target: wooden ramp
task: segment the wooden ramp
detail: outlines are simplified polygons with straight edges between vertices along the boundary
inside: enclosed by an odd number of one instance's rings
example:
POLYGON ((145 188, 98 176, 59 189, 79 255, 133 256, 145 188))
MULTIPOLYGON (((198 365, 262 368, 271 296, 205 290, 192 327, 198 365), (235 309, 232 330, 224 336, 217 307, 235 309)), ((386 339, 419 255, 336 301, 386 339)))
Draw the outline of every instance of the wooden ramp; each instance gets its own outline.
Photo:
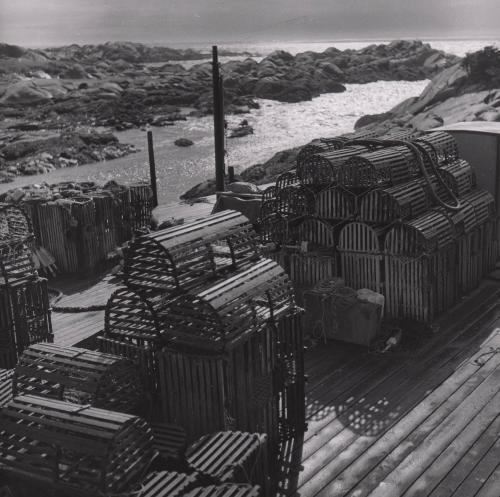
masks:
POLYGON ((309 375, 307 394, 307 414, 309 426, 303 441, 296 441, 285 449, 281 495, 309 497, 317 496, 326 497, 344 496, 359 497, 499 497, 500 488, 500 287, 498 283, 487 282, 459 305, 440 319, 435 334, 425 340, 417 338, 419 330, 404 338, 400 351, 381 355, 374 355, 350 345, 334 343, 312 349, 307 356, 306 371, 309 375))

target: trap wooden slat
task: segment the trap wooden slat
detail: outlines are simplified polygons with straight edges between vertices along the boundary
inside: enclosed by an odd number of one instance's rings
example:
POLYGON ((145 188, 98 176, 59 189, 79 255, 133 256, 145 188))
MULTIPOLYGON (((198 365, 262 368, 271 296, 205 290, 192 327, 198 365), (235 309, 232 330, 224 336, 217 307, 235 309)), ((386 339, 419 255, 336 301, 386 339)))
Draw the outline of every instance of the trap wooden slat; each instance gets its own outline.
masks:
POLYGON ((140 497, 185 497, 186 493, 200 484, 200 477, 195 473, 191 474, 187 474, 170 471, 159 471, 148 475, 136 487, 132 489, 131 494, 140 497))
POLYGON ((357 213, 357 198, 352 192, 340 187, 329 187, 317 193, 315 197, 314 215, 324 220, 337 221, 345 221, 353 219, 357 213))

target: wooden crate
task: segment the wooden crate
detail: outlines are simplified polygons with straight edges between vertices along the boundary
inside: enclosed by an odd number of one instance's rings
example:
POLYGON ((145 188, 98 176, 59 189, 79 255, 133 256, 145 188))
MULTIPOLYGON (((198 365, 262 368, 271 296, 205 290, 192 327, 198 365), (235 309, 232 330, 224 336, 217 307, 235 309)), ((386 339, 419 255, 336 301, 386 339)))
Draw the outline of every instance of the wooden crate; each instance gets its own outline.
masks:
POLYGON ((431 205, 431 200, 428 194, 424 188, 421 181, 413 180, 412 181, 388 188, 372 190, 363 195, 360 200, 359 215, 358 219, 363 222, 373 224, 391 223, 398 220, 402 220, 417 217, 427 211, 431 205))
POLYGON ((453 305, 457 298, 457 255, 456 234, 453 226, 448 217, 438 211, 431 211, 418 218, 393 227, 387 236, 385 244, 386 254, 385 262, 386 284, 384 293, 386 300, 386 316, 399 319, 410 319, 430 324, 436 317, 453 305))
POLYGON ((136 487, 134 487, 128 495, 138 497, 185 497, 187 492, 197 487, 201 483, 198 473, 187 474, 170 471, 161 471, 148 474, 136 487))
POLYGON ((267 496, 268 482, 270 471, 267 458, 267 435, 237 431, 226 431, 206 435, 192 444, 188 449, 186 453, 187 462, 191 469, 219 484, 232 483, 241 483, 261 486, 267 496))
POLYGON ((338 184, 346 188, 360 189, 383 187, 388 187, 409 181, 411 176, 411 167, 406 156, 398 150, 393 147, 382 148, 382 149, 353 156, 343 163, 338 172, 338 184))
POLYGON ((354 289, 367 288, 379 293, 384 293, 384 276, 383 265, 384 241, 387 230, 386 225, 378 226, 370 226, 364 223, 358 222, 353 222, 345 225, 340 232, 337 250, 340 256, 340 269, 339 276, 343 278, 346 284, 354 289))
POLYGON ((255 486, 243 484, 226 484, 224 485, 210 485, 206 487, 199 487, 188 492, 184 497, 266 497, 261 492, 260 486, 255 486))
POLYGON ((351 192, 341 187, 332 186, 324 189, 318 192, 315 197, 314 209, 313 214, 323 220, 334 221, 338 222, 352 220, 356 217, 358 208, 357 196, 351 192))
POLYGON ((26 349, 19 359, 15 369, 13 387, 15 395, 34 395, 73 402, 79 404, 86 404, 101 408, 123 412, 135 412, 143 400, 143 389, 137 369, 131 361, 122 357, 73 347, 65 347, 53 344, 35 344, 26 349))
POLYGON ((459 157, 458 146, 456 141, 452 134, 441 131, 432 131, 414 140, 415 142, 430 146, 436 155, 439 161, 454 161, 459 157))
POLYGON ((157 291, 186 291, 208 282, 235 270, 250 266, 259 258, 260 254, 257 243, 257 235, 246 217, 235 211, 224 211, 201 220, 155 232, 138 238, 129 249, 125 262, 124 279, 129 287, 139 289, 153 289, 157 291))
POLYGON ((1 407, 8 403, 12 399, 13 395, 12 382, 12 378, 14 373, 13 369, 0 369, 0 407, 1 407))
POLYGON ((265 326, 259 333, 255 333, 245 342, 227 351, 217 354, 169 347, 165 347, 159 355, 161 400, 164 421, 182 426, 191 441, 202 435, 220 430, 237 429, 267 433, 269 437, 269 450, 276 452, 279 439, 277 395, 275 389, 276 360, 276 334, 273 328, 265 326))
POLYGON ((318 153, 310 156, 303 162, 297 165, 297 175, 300 181, 304 185, 308 185, 314 187, 328 187, 337 184, 339 171, 345 162, 352 157, 368 151, 370 148, 360 145, 346 147, 335 151, 318 153))
POLYGON ((1 409, 0 446, 0 461, 6 472, 44 484, 54 489, 69 492, 73 495, 95 495, 124 491, 138 480, 147 469, 155 455, 152 445, 151 431, 142 419, 125 414, 39 397, 26 395, 16 397, 1 409))

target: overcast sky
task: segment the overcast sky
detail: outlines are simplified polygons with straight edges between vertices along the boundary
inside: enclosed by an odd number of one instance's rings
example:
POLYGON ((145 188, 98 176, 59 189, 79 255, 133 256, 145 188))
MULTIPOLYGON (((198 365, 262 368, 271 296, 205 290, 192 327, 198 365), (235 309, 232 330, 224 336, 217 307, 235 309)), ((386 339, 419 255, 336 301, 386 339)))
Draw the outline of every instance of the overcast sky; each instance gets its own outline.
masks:
POLYGON ((426 38, 500 38, 500 0, 0 0, 0 41, 27 46, 44 46, 74 43, 91 43, 118 40, 142 41, 152 43, 229 42, 289 41, 359 39, 383 39, 419 37, 426 38))

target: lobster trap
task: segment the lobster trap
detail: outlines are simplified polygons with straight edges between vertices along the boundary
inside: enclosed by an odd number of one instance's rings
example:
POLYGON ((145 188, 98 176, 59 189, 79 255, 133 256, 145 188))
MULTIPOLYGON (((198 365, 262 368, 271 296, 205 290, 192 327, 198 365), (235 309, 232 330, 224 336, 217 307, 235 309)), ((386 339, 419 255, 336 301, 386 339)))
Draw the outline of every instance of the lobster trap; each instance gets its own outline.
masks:
POLYGON ((476 183, 474 171, 469 163, 462 159, 458 159, 444 164, 439 167, 438 173, 443 179, 445 183, 452 191, 456 196, 460 197, 462 196, 474 188, 476 183))
POLYGON ((406 183, 385 189, 378 189, 370 191, 361 197, 359 211, 359 220, 366 223, 378 224, 391 223, 397 220, 402 220, 417 217, 427 211, 431 205, 431 200, 421 181, 415 180, 406 183))
POLYGON ((455 228, 447 215, 437 211, 431 211, 415 219, 393 227, 387 235, 385 243, 385 270, 386 284, 384 293, 386 300, 386 316, 398 319, 411 319, 425 323, 431 323, 435 317, 455 303, 457 296, 457 249, 455 228))
POLYGON ((349 189, 363 189, 392 186, 409 181, 411 174, 411 166, 406 156, 399 150, 395 150, 394 147, 388 147, 370 152, 364 153, 353 156, 346 161, 340 166, 338 174, 338 184, 349 189))
POLYGON ((235 211, 222 211, 207 218, 183 225, 170 228, 139 237, 131 246, 126 257, 124 269, 124 281, 131 288, 142 290, 166 291, 170 292, 185 291, 210 282, 232 271, 250 266, 260 255, 257 243, 257 236, 252 226, 246 217, 235 211))
POLYGON ((53 344, 35 344, 25 350, 16 366, 13 382, 14 395, 34 395, 112 410, 123 412, 134 412, 143 400, 143 388, 136 368, 132 362, 122 357, 71 347, 64 347, 53 344))
POLYGON ((384 293, 384 272, 383 263, 384 241, 387 230, 387 226, 370 226, 367 224, 359 222, 352 222, 345 225, 340 232, 337 250, 340 256, 340 276, 344 279, 346 284, 354 289, 367 288, 379 293, 384 293))
POLYGON ((422 136, 415 139, 415 143, 430 147, 437 158, 439 162, 445 162, 457 160, 459 156, 458 146, 456 140, 451 134, 441 131, 433 131, 428 133, 427 133, 422 136))
POLYGON ((30 221, 24 210, 16 206, 10 204, 0 203, 0 245, 6 244, 13 245, 30 242, 33 237, 33 229, 30 221))
POLYGON ((0 410, 0 461, 6 472, 35 481, 52 489, 69 492, 73 495, 91 495, 121 492, 138 480, 147 469, 155 454, 153 449, 151 432, 144 420, 130 415, 29 395, 17 396, 0 410))
POLYGON ((321 219, 331 221, 346 221, 354 219, 357 213, 357 198, 355 194, 341 187, 333 186, 324 189, 318 192, 315 197, 314 215, 321 219))
POLYGON ((352 157, 369 151, 369 148, 361 145, 355 145, 332 151, 320 153, 312 155, 305 161, 299 165, 297 163, 297 175, 302 184, 312 187, 327 187, 338 183, 339 169, 352 157))

